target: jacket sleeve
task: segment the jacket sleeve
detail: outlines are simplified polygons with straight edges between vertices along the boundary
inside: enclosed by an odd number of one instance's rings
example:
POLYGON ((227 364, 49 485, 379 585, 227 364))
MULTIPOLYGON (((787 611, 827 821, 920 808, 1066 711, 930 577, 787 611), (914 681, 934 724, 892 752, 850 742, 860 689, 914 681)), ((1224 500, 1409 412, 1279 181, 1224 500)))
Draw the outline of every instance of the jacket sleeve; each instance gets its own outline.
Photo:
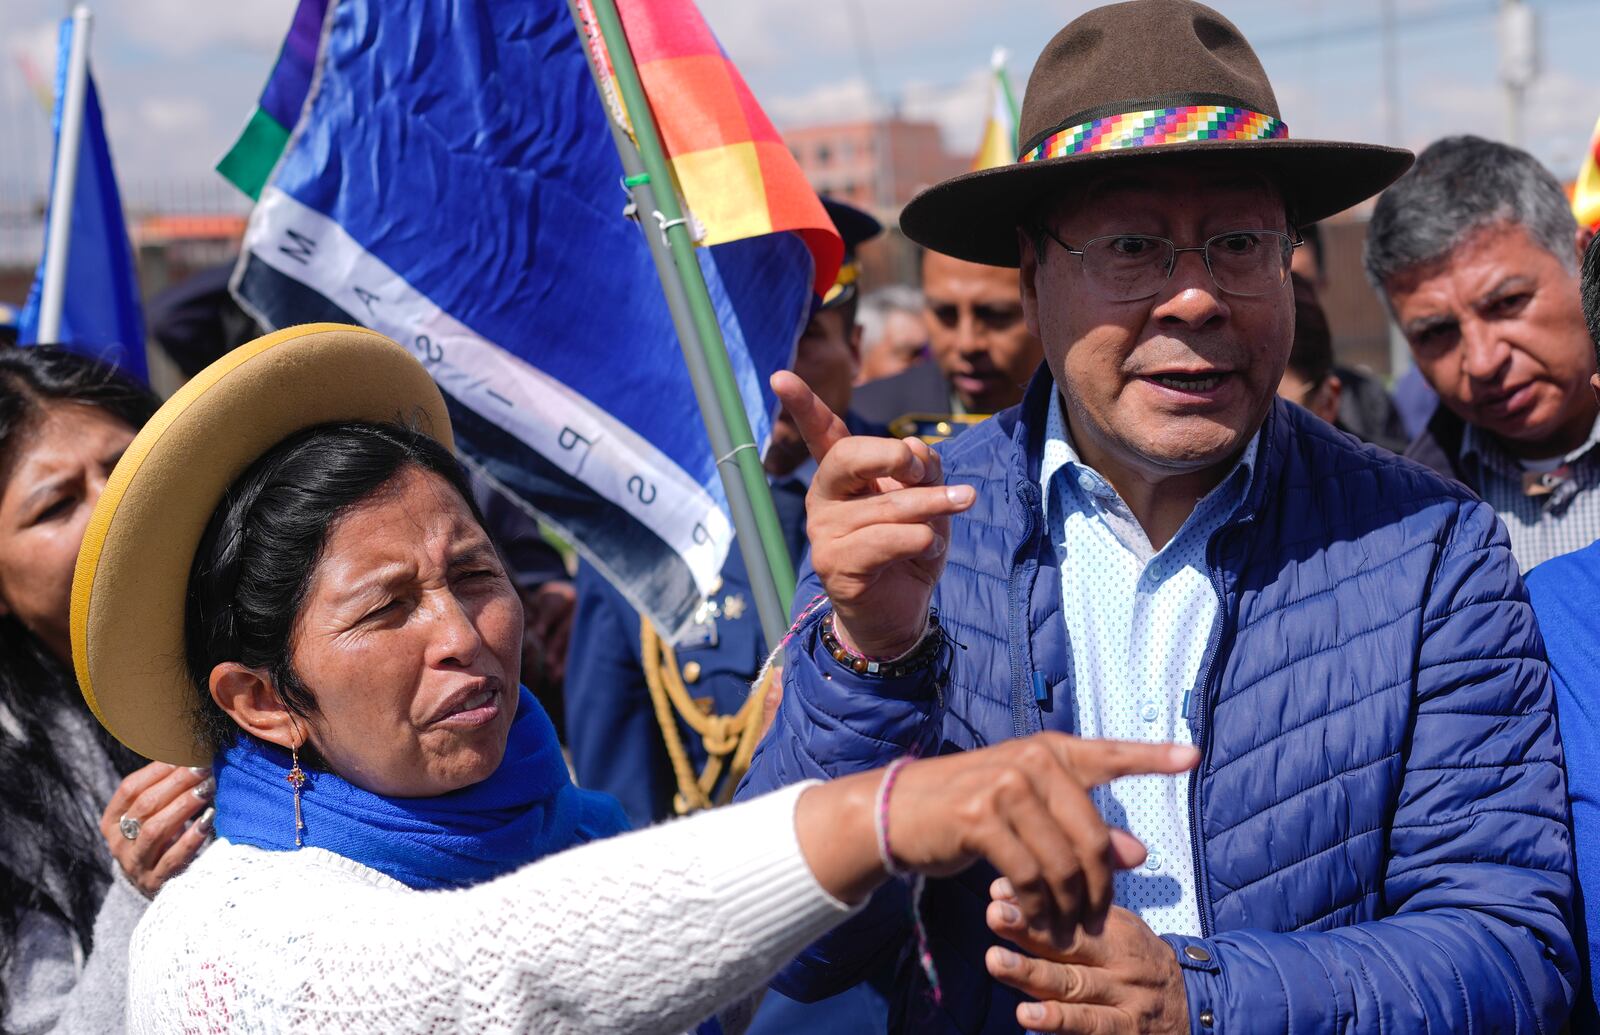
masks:
POLYGON ((1390 853, 1383 891, 1389 915, 1381 920, 1317 933, 1234 931, 1208 939, 1169 936, 1184 972, 1193 1033, 1342 1032, 1558 1032, 1571 1008, 1578 968, 1571 928, 1573 883, 1564 769, 1544 648, 1503 531, 1490 508, 1475 501, 1462 503, 1424 601, 1411 728, 1400 792, 1388 825, 1390 853))
MULTIPOLYGON (((831 615, 818 580, 806 562, 796 599, 799 615, 782 651, 782 699, 772 724, 758 748, 735 798, 750 798, 801 780, 830 778, 880 767, 903 755, 928 753, 937 731, 940 671, 936 666, 897 680, 863 678, 833 659, 821 643, 818 626, 831 615)), ((810 1002, 831 996, 857 983, 901 948, 910 930, 909 900, 904 885, 892 882, 878 891, 864 909, 805 951, 772 982, 772 987, 795 1000, 810 1002)))

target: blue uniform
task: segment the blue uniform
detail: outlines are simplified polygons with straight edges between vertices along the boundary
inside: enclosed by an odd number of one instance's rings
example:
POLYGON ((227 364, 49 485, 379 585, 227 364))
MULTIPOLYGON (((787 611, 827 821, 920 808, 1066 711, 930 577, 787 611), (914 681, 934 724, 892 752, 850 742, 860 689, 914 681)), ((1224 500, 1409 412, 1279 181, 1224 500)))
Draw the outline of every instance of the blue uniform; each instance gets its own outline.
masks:
MULTIPOLYGON (((567 735, 578 785, 615 795, 635 825, 641 827, 674 815, 673 800, 678 788, 644 673, 640 618, 626 600, 593 569, 584 564, 577 575, 578 599, 565 682, 567 735)), ((721 584, 701 611, 694 632, 676 648, 679 673, 690 698, 714 715, 735 715, 745 703, 767 653, 744 562, 736 545, 723 568, 721 584)), ((819 1002, 804 1005, 770 990, 749 1030, 754 1035, 827 1032, 831 1035, 877 1035, 887 1029, 887 1002, 875 984, 887 985, 887 973, 819 1002)), ((805 550, 804 485, 792 479, 774 486, 774 502, 791 555, 798 560, 805 550)), ((709 758, 701 739, 680 717, 675 720, 681 740, 697 774, 709 758)))

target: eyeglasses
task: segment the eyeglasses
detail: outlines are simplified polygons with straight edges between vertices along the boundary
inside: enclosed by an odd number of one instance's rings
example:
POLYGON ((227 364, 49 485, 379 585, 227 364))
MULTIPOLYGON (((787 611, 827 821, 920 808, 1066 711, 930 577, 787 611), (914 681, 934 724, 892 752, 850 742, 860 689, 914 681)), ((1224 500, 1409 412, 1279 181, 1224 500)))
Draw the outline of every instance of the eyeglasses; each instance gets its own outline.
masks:
POLYGON ((1038 230, 1070 253, 1079 257, 1085 277, 1112 302, 1144 300, 1158 294, 1172 275, 1178 253, 1200 252, 1215 286, 1224 293, 1245 297, 1265 295, 1283 286, 1287 279, 1294 249, 1305 242, 1286 233, 1269 230, 1236 230, 1214 235, 1201 246, 1180 248, 1170 239, 1147 235, 1110 235, 1090 239, 1080 248, 1073 248, 1042 224, 1038 230))

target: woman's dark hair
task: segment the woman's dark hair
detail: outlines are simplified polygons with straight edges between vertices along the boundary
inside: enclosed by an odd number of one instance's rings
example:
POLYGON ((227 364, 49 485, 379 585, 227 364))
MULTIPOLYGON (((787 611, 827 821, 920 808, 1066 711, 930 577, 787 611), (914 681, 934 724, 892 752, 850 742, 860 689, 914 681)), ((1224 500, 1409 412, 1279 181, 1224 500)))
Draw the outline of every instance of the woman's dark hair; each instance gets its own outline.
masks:
POLYGON ((219 753, 233 743, 241 730, 210 696, 209 678, 214 666, 228 661, 268 670, 286 707, 304 718, 315 713, 317 702, 291 666, 291 638, 313 572, 319 560, 330 527, 345 511, 373 495, 409 466, 438 475, 455 488, 480 524, 482 519, 464 471, 446 447, 419 431, 396 424, 339 423, 312 427, 285 439, 257 460, 233 484, 211 518, 197 550, 189 578, 185 622, 186 664, 197 694, 196 723, 203 742, 219 753))
MULTIPOLYGON (((85 815, 83 803, 99 795, 88 774, 76 770, 58 749, 58 728, 62 710, 79 711, 96 734, 118 773, 129 773, 144 761, 115 742, 92 717, 79 692, 72 672, 12 614, 0 615, 0 717, 0 773, 0 867, 0 1017, 4 1016, 7 993, 3 980, 15 948, 19 924, 26 913, 40 911, 54 915, 73 932, 85 955, 92 949, 93 923, 110 881, 110 861, 95 820, 85 815)), ((0 345, 0 485, 11 476, 29 433, 38 424, 47 405, 59 403, 93 406, 138 430, 160 405, 150 392, 107 365, 60 347, 0 345)))

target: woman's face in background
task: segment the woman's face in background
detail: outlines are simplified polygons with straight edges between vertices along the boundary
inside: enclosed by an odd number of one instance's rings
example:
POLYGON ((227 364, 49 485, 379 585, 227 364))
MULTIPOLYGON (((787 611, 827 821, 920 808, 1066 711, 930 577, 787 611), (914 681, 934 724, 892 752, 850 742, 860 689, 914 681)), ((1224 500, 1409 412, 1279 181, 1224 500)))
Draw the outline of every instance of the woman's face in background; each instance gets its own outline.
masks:
POLYGON ((330 529, 291 637, 292 667, 318 703, 310 724, 310 738, 331 769, 347 780, 374 793, 404 797, 436 796, 486 779, 500 764, 518 701, 523 620, 521 602, 490 539, 454 488, 434 474, 409 466, 376 493, 344 513, 330 529))
POLYGON ((69 611, 74 567, 90 516, 116 464, 135 436, 135 429, 95 405, 51 399, 41 405, 38 417, 19 431, 6 455, 0 458, 0 613, 12 615, 66 665, 71 665, 69 611))

